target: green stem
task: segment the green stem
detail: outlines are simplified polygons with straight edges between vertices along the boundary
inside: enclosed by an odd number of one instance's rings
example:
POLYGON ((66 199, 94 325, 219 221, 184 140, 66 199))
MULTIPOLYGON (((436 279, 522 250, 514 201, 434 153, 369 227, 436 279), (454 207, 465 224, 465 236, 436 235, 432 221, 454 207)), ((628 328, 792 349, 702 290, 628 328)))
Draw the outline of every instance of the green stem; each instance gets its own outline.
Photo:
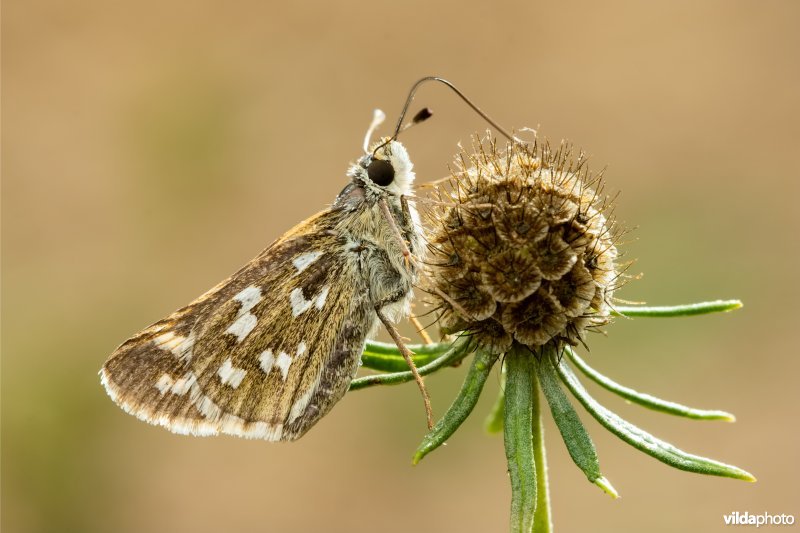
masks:
MULTIPOLYGON (((362 355, 362 363, 365 368, 386 372, 394 372, 407 370, 408 366, 404 358, 394 343, 386 343, 374 341, 366 342, 365 350, 362 355)), ((453 342, 442 342, 431 344, 413 344, 407 346, 413 354, 413 360, 418 367, 426 365, 449 350, 453 342)))
MULTIPOLYGON (((365 347, 365 352, 369 352, 379 354, 385 354, 396 355, 402 358, 396 344, 393 342, 367 341, 365 347)), ((428 344, 408 344, 407 347, 416 354, 426 354, 441 353, 447 350, 451 346, 452 341, 443 342, 428 344)))
MULTIPOLYGON (((468 337, 460 337, 453 342, 448 351, 433 361, 418 368, 419 375, 426 375, 447 366, 454 366, 470 353, 470 343, 468 337)), ((351 380, 349 391, 352 391, 375 385, 390 385, 403 383, 414 380, 414 374, 410 371, 397 372, 365 376, 351 380)))
POLYGON ((719 300, 714 301, 672 306, 618 306, 612 311, 612 315, 626 317, 668 317, 689 316, 706 314, 718 312, 725 312, 741 308, 744 304, 739 300, 719 300))

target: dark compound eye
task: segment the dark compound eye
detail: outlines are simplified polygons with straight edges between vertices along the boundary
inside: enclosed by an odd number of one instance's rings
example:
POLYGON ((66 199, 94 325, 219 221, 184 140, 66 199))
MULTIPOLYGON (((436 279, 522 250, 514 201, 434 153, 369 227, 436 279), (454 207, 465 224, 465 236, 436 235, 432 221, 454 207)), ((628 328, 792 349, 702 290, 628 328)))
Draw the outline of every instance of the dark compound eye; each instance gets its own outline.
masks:
POLYGON ((367 167, 368 177, 376 184, 382 186, 388 186, 394 180, 395 172, 393 166, 388 161, 377 159, 373 159, 367 167))

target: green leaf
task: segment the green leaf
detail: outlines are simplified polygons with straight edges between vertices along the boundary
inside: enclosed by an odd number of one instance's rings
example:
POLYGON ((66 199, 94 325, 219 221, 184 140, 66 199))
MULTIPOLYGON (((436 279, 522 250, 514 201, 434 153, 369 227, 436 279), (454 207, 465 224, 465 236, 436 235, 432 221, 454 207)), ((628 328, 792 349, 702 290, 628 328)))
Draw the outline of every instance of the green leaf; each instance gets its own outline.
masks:
MULTIPOLYGON (((362 358, 362 365, 367 368, 387 372, 394 372, 408 370, 408 365, 395 344, 372 341, 367 343, 362 358)), ((428 364, 449 350, 452 345, 452 341, 432 344, 416 344, 407 346, 414 353, 413 360, 418 367, 428 364)))
MULTIPOLYGON (((377 354, 383 354, 396 355, 401 358, 403 358, 394 342, 367 341, 365 347, 365 351, 377 354)), ((419 354, 431 354, 444 352, 452 345, 452 341, 427 344, 408 344, 407 347, 412 351, 419 354)))
MULTIPOLYGON (((447 366, 453 366, 459 362, 470 353, 470 339, 466 336, 462 336, 455 340, 450 346, 449 350, 436 359, 425 365, 417 368, 420 375, 426 375, 447 366)), ((356 378, 351 381, 349 390, 352 391, 376 385, 390 385, 403 383, 414 380, 413 372, 407 371, 372 375, 356 378)))
POLYGON ((440 419, 429 433, 424 437, 413 458, 413 464, 417 464, 422 458, 445 442, 460 426, 473 410, 477 403, 487 378, 499 356, 479 349, 475 356, 459 393, 444 416, 440 419))
POLYGON ((609 494, 616 495, 615 491, 608 481, 604 479, 600 470, 599 461, 594 444, 577 414, 560 386, 558 377, 552 365, 557 356, 549 348, 543 355, 541 359, 536 361, 536 368, 541 387, 559 431, 571 457, 576 465, 581 469, 592 484, 603 478, 603 484, 599 485, 609 494))
POLYGON ((515 344, 505 359, 507 370, 505 397, 504 441, 512 490, 511 513, 511 532, 526 533, 532 531, 537 503, 537 480, 533 441, 535 379, 532 355, 515 344))
POLYGON ((581 372, 604 388, 632 402, 653 410, 692 419, 707 420, 723 420, 731 422, 735 421, 734 415, 721 410, 705 410, 688 407, 681 404, 660 399, 651 395, 639 392, 619 384, 590 367, 571 347, 566 347, 566 352, 569 358, 581 372))
POLYGON ((741 308, 744 304, 739 300, 718 300, 714 301, 672 306, 619 306, 612 310, 612 315, 626 317, 671 317, 699 315, 720 312, 725 312, 741 308))
POLYGON ((703 474, 734 478, 749 481, 755 481, 754 477, 749 473, 737 467, 706 458, 687 453, 666 442, 655 437, 636 426, 626 421, 601 405, 588 394, 563 359, 558 363, 554 363, 562 381, 592 416, 602 425, 628 444, 668 465, 683 470, 703 474))

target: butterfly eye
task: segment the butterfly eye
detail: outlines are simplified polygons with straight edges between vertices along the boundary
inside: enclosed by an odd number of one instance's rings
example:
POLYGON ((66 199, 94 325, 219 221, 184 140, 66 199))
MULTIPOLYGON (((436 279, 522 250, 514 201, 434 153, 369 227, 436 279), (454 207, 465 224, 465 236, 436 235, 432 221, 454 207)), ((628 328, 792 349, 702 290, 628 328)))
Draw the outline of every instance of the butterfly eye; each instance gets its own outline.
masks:
POLYGON ((373 159, 367 167, 367 172, 370 179, 376 184, 380 186, 388 186, 394 180, 395 172, 393 166, 388 161, 377 159, 373 159))

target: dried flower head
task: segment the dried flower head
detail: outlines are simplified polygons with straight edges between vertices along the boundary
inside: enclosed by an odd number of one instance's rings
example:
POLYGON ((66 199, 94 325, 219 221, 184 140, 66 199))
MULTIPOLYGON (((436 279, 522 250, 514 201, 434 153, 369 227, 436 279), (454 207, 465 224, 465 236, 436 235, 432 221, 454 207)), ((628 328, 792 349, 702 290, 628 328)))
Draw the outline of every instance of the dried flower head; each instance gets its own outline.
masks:
POLYGON ((481 345, 496 353, 505 353, 515 340, 535 350, 549 343, 575 345, 582 340, 585 330, 607 324, 610 311, 609 304, 618 275, 616 261, 617 255, 611 223, 606 215, 609 205, 602 193, 600 177, 588 173, 583 154, 573 157, 570 147, 564 143, 554 152, 547 143, 509 143, 504 150, 498 150, 496 139, 488 137, 482 141, 475 139, 472 153, 460 152, 449 187, 438 188, 440 199, 450 207, 432 217, 430 244, 430 291, 440 312, 440 323, 446 331, 469 331, 481 345))

